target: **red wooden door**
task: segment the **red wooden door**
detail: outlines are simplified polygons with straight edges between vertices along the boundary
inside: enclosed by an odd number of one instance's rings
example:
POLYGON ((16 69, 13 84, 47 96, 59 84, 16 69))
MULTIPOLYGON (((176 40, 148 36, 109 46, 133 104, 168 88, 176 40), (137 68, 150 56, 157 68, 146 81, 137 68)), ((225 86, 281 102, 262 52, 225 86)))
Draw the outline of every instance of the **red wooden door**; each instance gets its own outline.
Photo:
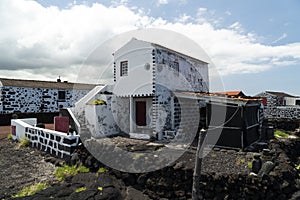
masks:
POLYGON ((146 102, 144 101, 137 101, 136 104, 136 124, 139 126, 146 126, 146 102))

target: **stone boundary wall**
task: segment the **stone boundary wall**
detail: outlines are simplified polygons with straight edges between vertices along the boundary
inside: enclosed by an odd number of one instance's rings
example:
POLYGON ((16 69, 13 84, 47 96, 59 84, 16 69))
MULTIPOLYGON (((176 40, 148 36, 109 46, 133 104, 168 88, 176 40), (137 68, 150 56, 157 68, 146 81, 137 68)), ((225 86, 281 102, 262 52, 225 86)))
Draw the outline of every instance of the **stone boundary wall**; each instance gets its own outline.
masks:
POLYGON ((277 111, 276 114, 277 116, 274 118, 278 118, 293 119, 300 119, 300 106, 278 106, 276 110, 277 111))
POLYGON ((16 135, 12 137, 19 140, 25 137, 29 139, 32 146, 37 148, 42 151, 45 151, 55 156, 62 158, 70 158, 74 152, 79 142, 80 135, 68 135, 65 133, 60 132, 41 128, 37 127, 27 124, 25 120, 18 119, 11 122, 12 126, 16 126, 16 135))

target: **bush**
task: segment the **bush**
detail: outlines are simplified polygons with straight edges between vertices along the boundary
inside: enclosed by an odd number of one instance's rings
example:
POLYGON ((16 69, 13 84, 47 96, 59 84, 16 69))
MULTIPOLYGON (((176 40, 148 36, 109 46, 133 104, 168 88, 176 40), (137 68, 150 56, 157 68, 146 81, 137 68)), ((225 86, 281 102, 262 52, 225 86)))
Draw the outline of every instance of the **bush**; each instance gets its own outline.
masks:
POLYGON ((89 169, 83 166, 78 166, 80 167, 74 166, 64 165, 62 166, 57 168, 55 172, 54 173, 59 181, 61 181, 65 179, 65 178, 69 176, 73 176, 79 173, 85 173, 89 172, 89 169))
POLYGON ((31 196, 38 192, 47 188, 48 187, 47 184, 43 183, 39 183, 34 185, 33 185, 23 188, 20 192, 15 195, 12 196, 12 198, 17 198, 22 197, 31 196))

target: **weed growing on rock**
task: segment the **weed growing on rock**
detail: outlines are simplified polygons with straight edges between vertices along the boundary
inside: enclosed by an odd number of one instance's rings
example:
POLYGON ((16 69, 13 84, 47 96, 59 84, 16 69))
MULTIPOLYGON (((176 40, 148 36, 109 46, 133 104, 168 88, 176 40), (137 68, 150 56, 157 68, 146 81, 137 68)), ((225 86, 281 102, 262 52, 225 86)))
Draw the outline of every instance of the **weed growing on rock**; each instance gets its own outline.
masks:
POLYGON ((24 188, 17 194, 12 196, 12 198, 17 198, 22 197, 31 196, 38 192, 47 188, 48 186, 47 184, 43 183, 37 183, 37 184, 29 186, 24 188))
POLYGON ((65 178, 69 176, 73 176, 79 173, 87 173, 89 172, 89 168, 82 166, 74 166, 64 165, 62 166, 57 168, 55 172, 54 173, 59 181, 61 181, 65 179, 65 178))
POLYGON ((81 187, 75 190, 76 194, 77 193, 85 191, 87 188, 85 187, 81 187))
POLYGON ((99 168, 100 169, 96 172, 100 174, 102 173, 106 173, 110 171, 109 170, 103 167, 99 168))
POLYGON ((91 105, 107 105, 105 101, 103 100, 98 99, 94 100, 91 102, 87 104, 91 105))
POLYGON ((12 138, 12 134, 8 134, 7 137, 8 140, 11 140, 12 138))
POLYGON ((277 129, 274 133, 274 136, 277 138, 288 138, 289 136, 290 135, 282 131, 278 130, 277 129))
POLYGON ((30 140, 26 137, 20 139, 19 148, 29 146, 30 142, 30 140))
POLYGON ((251 169, 252 169, 252 161, 250 162, 248 162, 248 168, 251 169))

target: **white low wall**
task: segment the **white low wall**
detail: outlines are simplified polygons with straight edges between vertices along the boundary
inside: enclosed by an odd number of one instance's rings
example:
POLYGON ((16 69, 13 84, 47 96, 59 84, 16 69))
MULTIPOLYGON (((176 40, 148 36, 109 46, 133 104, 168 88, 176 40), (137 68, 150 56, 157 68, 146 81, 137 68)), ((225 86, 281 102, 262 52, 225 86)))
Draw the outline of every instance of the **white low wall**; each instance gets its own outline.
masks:
POLYGON ((41 128, 32 126, 36 124, 36 119, 19 119, 15 120, 11 120, 11 125, 16 127, 16 136, 12 138, 19 140, 22 138, 26 137, 29 139, 32 146, 56 156, 63 158, 67 156, 71 156, 75 150, 78 144, 79 140, 79 135, 68 135, 65 133, 60 132, 41 128))
POLYGON ((15 126, 16 131, 16 135, 12 135, 12 137, 15 141, 16 140, 20 141, 20 139, 25 137, 25 128, 30 127, 32 127, 36 125, 37 123, 37 118, 29 118, 25 119, 15 119, 11 120, 11 126, 15 126))

